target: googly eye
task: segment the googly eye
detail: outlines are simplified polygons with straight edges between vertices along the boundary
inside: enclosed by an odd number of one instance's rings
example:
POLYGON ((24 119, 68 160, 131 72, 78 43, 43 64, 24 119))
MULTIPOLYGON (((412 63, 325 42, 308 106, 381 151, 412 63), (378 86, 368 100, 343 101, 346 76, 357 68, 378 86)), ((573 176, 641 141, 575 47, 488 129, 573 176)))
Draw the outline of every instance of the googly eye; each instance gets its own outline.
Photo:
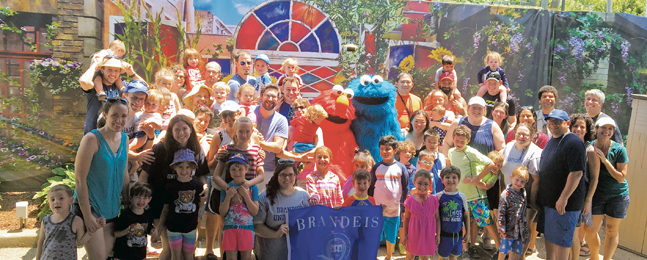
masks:
POLYGON ((337 95, 341 95, 343 93, 344 89, 341 85, 335 85, 332 89, 332 93, 337 95))
POLYGON ((372 79, 373 84, 377 84, 376 85, 381 83, 383 82, 383 78, 381 76, 377 75, 375 76, 373 76, 372 79))
POLYGON ((370 76, 366 75, 365 75, 360 78, 360 84, 364 86, 366 86, 372 81, 370 76))
POLYGON ((352 99, 354 96, 354 91, 351 89, 346 89, 342 92, 347 96, 348 99, 352 99))

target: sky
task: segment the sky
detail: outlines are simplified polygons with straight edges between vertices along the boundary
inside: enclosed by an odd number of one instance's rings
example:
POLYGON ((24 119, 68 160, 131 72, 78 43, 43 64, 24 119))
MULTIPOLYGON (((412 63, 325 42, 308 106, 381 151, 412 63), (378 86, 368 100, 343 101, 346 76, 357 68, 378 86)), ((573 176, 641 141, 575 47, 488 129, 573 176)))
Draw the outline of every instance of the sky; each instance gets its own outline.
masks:
POLYGON ((209 11, 215 16, 222 20, 225 24, 230 25, 237 25, 246 13, 251 9, 257 5, 263 2, 263 0, 194 0, 194 6, 196 10, 204 10, 209 11))

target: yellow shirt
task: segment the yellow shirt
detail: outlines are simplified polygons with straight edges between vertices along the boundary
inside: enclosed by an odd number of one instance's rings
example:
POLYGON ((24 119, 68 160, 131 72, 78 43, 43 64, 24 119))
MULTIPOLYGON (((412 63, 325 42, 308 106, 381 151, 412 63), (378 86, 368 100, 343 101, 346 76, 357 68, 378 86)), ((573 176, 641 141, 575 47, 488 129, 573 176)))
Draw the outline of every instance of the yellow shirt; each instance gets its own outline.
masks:
POLYGON ((396 98, 395 107, 398 115, 398 119, 401 128, 405 128, 409 127, 410 118, 411 114, 418 110, 422 109, 423 107, 421 99, 417 96, 413 94, 403 96, 398 94, 396 98))

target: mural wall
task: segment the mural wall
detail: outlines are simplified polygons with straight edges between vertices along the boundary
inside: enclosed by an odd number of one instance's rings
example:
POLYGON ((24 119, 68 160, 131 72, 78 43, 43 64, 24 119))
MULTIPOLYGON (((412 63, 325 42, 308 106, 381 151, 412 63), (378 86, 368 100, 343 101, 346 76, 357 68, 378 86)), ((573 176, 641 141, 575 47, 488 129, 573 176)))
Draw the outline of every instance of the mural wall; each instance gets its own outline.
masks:
POLYGON ((414 93, 424 97, 433 87, 431 78, 439 66, 442 55, 454 55, 457 61, 458 89, 468 98, 478 89, 476 74, 485 64, 483 60, 488 51, 496 51, 504 55, 501 67, 505 70, 517 104, 538 106, 536 92, 543 85, 550 84, 561 90, 557 106, 571 112, 583 112, 583 93, 589 88, 602 88, 607 96, 603 111, 615 117, 623 131, 627 129, 631 110, 630 93, 647 93, 647 52, 644 48, 647 34, 647 18, 627 14, 565 13, 529 8, 445 3, 424 1, 322 0, 292 1, 229 0, 225 1, 193 0, 162 1, 158 0, 59 0, 41 1, 40 6, 20 4, 10 0, 0 0, 0 190, 16 187, 38 187, 50 169, 72 161, 81 138, 85 115, 85 100, 76 80, 89 64, 89 57, 115 39, 124 40, 129 51, 124 59, 133 64, 139 74, 150 80, 156 69, 174 64, 184 48, 190 46, 200 50, 204 61, 218 61, 224 74, 232 74, 231 53, 244 49, 255 55, 265 53, 271 58, 270 74, 278 79, 280 65, 286 57, 295 57, 299 62, 301 76, 307 85, 301 92, 311 98, 336 84, 343 84, 363 74, 379 74, 391 79, 400 72, 407 71, 414 76, 414 93), (358 45, 357 51, 346 51, 345 44, 358 45))

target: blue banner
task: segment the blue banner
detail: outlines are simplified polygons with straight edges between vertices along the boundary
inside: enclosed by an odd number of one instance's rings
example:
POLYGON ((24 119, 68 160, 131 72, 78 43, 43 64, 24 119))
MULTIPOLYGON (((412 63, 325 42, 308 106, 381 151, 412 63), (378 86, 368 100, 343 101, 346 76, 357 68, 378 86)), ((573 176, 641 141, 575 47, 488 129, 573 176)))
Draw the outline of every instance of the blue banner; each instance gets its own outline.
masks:
POLYGON ((383 223, 382 206, 363 206, 347 207, 337 210, 323 206, 312 206, 293 210, 288 210, 287 219, 289 226, 288 243, 289 259, 293 260, 310 259, 327 259, 336 260, 359 259, 361 254, 361 259, 376 259, 379 247, 383 223))

